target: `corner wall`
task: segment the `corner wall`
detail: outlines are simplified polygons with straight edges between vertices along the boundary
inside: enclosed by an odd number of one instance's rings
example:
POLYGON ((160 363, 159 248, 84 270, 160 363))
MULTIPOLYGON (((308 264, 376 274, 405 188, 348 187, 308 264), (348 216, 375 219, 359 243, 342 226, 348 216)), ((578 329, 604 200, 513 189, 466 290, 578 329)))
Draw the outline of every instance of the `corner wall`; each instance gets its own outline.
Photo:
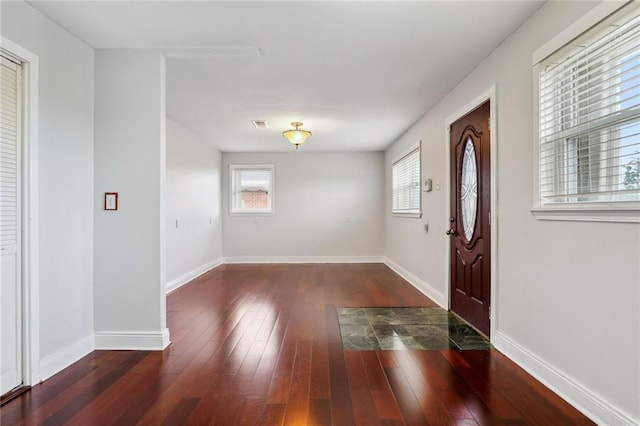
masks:
POLYGON ((383 253, 383 238, 381 230, 384 226, 383 205, 384 201, 383 182, 383 154, 379 152, 353 153, 304 153, 304 146, 299 152, 281 153, 222 153, 222 169, 223 177, 222 188, 223 250, 226 262, 308 261, 312 262, 353 261, 380 261, 383 253), (229 164, 275 164, 274 215, 230 216, 229 211, 229 164))
POLYGON ((163 206, 165 166, 165 86, 164 59, 158 53, 135 50, 97 50, 96 54, 95 93, 95 188, 94 298, 96 347, 100 349, 162 349, 170 343, 166 321, 164 263, 165 227, 163 206), (119 193, 117 211, 105 211, 102 204, 105 191, 119 193))
POLYGON ((167 249, 166 253, 167 291, 173 290, 210 269, 222 263, 221 194, 221 153, 173 120, 167 119, 166 193, 166 227, 167 249))
POLYGON ((447 295, 448 273, 446 255, 448 251, 446 207, 449 199, 446 146, 446 119, 495 84, 497 95, 497 151, 497 211, 491 214, 497 222, 497 273, 492 284, 496 297, 495 315, 496 333, 492 340, 497 347, 600 424, 636 424, 640 419, 640 230, 637 224, 612 223, 544 221, 534 219, 530 211, 533 199, 533 167, 534 161, 532 63, 533 52, 595 6, 595 2, 549 2, 505 41, 434 108, 387 150, 385 157, 386 183, 386 212, 390 212, 390 171, 392 159, 420 138, 423 142, 422 162, 423 177, 441 181, 442 189, 424 195, 422 220, 386 216, 386 256, 437 292, 447 295), (422 226, 428 220, 430 227, 429 235, 424 233, 422 226))

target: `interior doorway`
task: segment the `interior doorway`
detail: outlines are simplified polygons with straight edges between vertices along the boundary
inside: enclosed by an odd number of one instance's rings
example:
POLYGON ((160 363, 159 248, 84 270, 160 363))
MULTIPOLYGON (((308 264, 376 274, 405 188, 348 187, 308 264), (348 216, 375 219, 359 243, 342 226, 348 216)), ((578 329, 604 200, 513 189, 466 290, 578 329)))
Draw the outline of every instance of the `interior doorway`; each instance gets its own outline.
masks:
POLYGON ((0 247, 2 267, 1 300, 2 317, 1 340, 2 346, 1 377, 2 403, 18 395, 40 380, 39 363, 39 223, 38 158, 38 56, 7 38, 0 36, 0 54, 3 64, 0 106, 3 110, 1 122, 2 146, 0 150, 0 185, 1 193, 0 207, 2 218, 0 225, 0 247), (15 87, 12 87, 12 69, 15 70, 15 87))
POLYGON ((0 395, 3 395, 23 385, 24 381, 23 368, 24 347, 23 332, 23 300, 22 233, 22 101, 22 80, 23 70, 21 62, 4 54, 0 54, 0 238, 0 273, 1 337, 2 347, 0 357, 0 395))

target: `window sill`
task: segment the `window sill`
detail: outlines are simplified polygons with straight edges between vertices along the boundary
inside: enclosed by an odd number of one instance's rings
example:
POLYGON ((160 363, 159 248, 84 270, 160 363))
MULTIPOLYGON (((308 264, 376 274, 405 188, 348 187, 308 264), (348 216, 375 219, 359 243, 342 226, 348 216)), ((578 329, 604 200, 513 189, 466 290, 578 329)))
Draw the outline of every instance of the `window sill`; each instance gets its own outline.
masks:
POLYGON ((631 205, 617 206, 608 204, 604 206, 573 206, 551 207, 533 207, 531 211, 535 219, 540 220, 573 221, 598 222, 639 223, 640 223, 640 204, 636 205, 631 205))
POLYGON ((263 212, 257 211, 255 212, 229 212, 230 217, 231 216, 269 216, 274 214, 274 212, 273 211, 263 212))
POLYGON ((403 213, 397 212, 392 212, 392 216, 398 217, 411 218, 421 218, 422 216, 422 212, 403 213))

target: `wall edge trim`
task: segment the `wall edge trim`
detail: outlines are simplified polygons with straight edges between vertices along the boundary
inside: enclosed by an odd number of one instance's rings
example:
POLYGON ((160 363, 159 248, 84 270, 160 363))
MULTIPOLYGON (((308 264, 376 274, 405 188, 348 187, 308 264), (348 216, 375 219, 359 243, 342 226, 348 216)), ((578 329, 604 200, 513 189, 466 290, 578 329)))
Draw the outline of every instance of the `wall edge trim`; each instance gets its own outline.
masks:
POLYGON ((170 338, 169 329, 166 328, 160 331, 103 331, 95 333, 95 350, 155 350, 162 351, 171 343, 170 338))
POLYGON ((419 291, 443 308, 448 309, 444 294, 402 267, 391 259, 385 257, 383 263, 408 282, 419 291))
POLYGON ((165 288, 166 294, 169 294, 203 274, 223 264, 223 259, 220 257, 191 270, 172 280, 167 282, 165 288))
POLYGON ((577 381, 556 368, 502 332, 497 330, 492 340, 492 344, 501 352, 531 375, 585 415, 598 424, 623 425, 637 425, 639 419, 623 412, 577 381))
POLYGON ((384 263, 384 258, 381 256, 295 256, 291 257, 284 256, 280 257, 224 257, 224 264, 248 264, 291 263, 384 263))
MULTIPOLYGON (((63 348, 52 354, 41 359, 39 366, 39 381, 45 380, 53 376, 90 353, 95 350, 95 343, 94 334, 86 336, 63 348)), ((31 384, 35 385, 36 383, 31 384)))

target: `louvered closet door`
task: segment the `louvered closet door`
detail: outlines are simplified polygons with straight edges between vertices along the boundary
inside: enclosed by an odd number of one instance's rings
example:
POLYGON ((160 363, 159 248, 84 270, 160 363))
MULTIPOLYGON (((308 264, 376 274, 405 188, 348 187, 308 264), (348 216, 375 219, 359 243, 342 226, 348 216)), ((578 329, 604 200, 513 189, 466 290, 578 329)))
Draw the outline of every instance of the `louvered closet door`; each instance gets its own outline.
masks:
POLYGON ((21 66, 0 55, 0 251, 1 262, 0 266, 1 284, 0 300, 1 310, 1 322, 0 394, 4 394, 22 383, 22 371, 21 270, 21 196, 20 167, 21 163, 20 132, 20 114, 21 66))

